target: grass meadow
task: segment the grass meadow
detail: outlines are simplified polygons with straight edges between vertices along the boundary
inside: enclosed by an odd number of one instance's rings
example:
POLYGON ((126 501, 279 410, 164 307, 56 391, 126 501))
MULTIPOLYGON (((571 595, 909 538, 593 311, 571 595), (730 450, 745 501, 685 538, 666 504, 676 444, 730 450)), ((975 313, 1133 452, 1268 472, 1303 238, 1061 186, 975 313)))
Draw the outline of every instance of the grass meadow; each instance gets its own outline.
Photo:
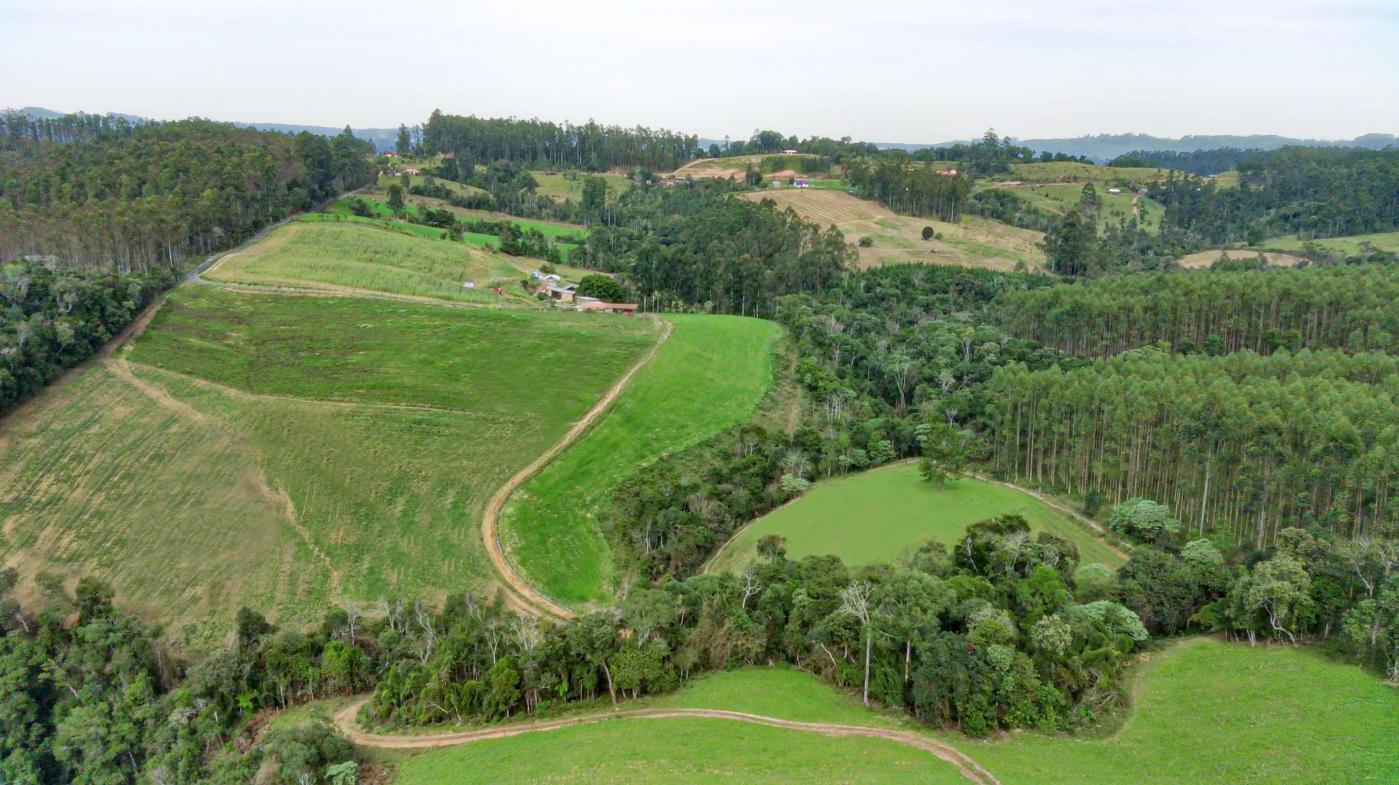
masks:
POLYGON ((800 731, 756 726, 718 719, 674 718, 655 720, 634 720, 569 727, 549 732, 474 743, 404 758, 399 767, 395 785, 451 785, 528 783, 642 785, 741 784, 749 785, 964 785, 965 781, 953 766, 919 750, 878 739, 828 737, 800 731))
POLYGON ((1284 646, 1254 647, 1205 637, 1180 641, 1153 655, 1136 673, 1135 705, 1125 725, 1109 738, 1063 738, 1023 732, 1008 740, 960 744, 961 749, 997 775, 1004 785, 1075 785, 1090 782, 1100 785, 1282 785, 1388 783, 1399 781, 1399 759, 1395 743, 1399 733, 1399 692, 1356 666, 1334 662, 1315 651, 1284 646))
POLYGON ((780 208, 791 207, 803 218, 824 227, 833 225, 845 235, 847 242, 856 245, 861 237, 868 236, 874 241, 869 247, 858 247, 861 267, 907 263, 953 264, 1011 271, 1019 265, 1035 270, 1044 264, 1045 256, 1038 244, 1044 238, 1041 233, 1018 228, 993 220, 967 215, 960 222, 952 223, 895 214, 881 204, 837 189, 795 189, 785 188, 748 193, 743 197, 754 200, 771 199, 780 208), (923 226, 931 226, 940 237, 933 240, 922 240, 923 226))
POLYGON ((557 202, 570 201, 577 203, 581 202, 585 178, 591 176, 600 176, 605 180, 610 200, 630 189, 634 183, 628 176, 616 174, 595 174, 579 172, 575 173, 532 171, 531 175, 538 184, 536 192, 549 197, 557 202))
POLYGON ((204 640, 212 642, 242 604, 257 607, 290 624, 315 622, 333 600, 373 603, 396 595, 436 597, 461 588, 490 589, 494 580, 479 539, 480 515, 495 488, 556 441, 657 338, 653 323, 563 312, 452 308, 368 299, 299 297, 188 287, 173 293, 124 362, 110 361, 84 371, 75 382, 42 396, 0 431, 0 517, 4 522, 4 553, 24 549, 26 574, 41 568, 112 578, 120 596, 161 621, 207 621, 204 640))
POLYGON ((491 285, 503 286, 506 300, 527 301, 517 283, 525 275, 510 258, 445 240, 429 239, 373 225, 372 219, 359 221, 349 219, 297 221, 276 229, 260 242, 225 257, 205 274, 208 279, 233 283, 371 292, 376 291, 482 304, 502 301, 488 290, 491 285), (465 281, 476 281, 476 289, 463 288, 465 281))
POLYGON ((594 428, 527 483, 507 502, 501 521, 501 538, 515 566, 545 593, 564 604, 579 607, 609 599, 614 576, 610 549, 598 516, 610 488, 650 462, 686 447, 749 418, 773 383, 772 352, 781 332, 773 322, 733 316, 667 315, 675 330, 651 361, 636 374, 609 411, 594 428))
POLYGON ((834 554, 853 566, 891 562, 931 538, 953 547, 971 524, 1003 514, 1022 514, 1034 529, 1069 539, 1077 545, 1083 562, 1099 562, 1115 568, 1125 560, 1064 513, 1014 489, 969 478, 956 479, 940 489, 923 481, 914 463, 902 463, 817 483, 803 496, 753 522, 729 543, 712 565, 715 570, 741 571, 754 557, 758 540, 764 535, 777 534, 787 538, 789 558, 834 554))
MULTIPOLYGON (((1024 731, 980 741, 956 733, 922 730, 962 750, 1007 785, 1275 785, 1391 783, 1399 776, 1399 761, 1393 754, 1394 729, 1399 726, 1399 695, 1372 674, 1305 648, 1252 646, 1209 638, 1187 638, 1152 653, 1130 675, 1135 703, 1120 728, 1105 735, 1053 736, 1024 731)), ((659 785, 719 781, 847 783, 964 782, 951 766, 911 749, 875 739, 860 745, 797 731, 777 731, 719 720, 665 719, 602 723, 473 744, 402 757, 397 784, 588 782, 659 785)), ((726 709, 798 721, 909 729, 921 728, 902 715, 862 707, 856 697, 790 668, 751 668, 702 676, 674 694, 643 702, 647 706, 726 709)))
POLYGON ((1124 180, 1130 182, 1146 182, 1166 179, 1169 170, 1151 167, 1122 167, 1102 166, 1072 161, 1053 162, 1011 163, 1011 172, 1002 179, 1033 183, 1084 183, 1088 182, 1105 183, 1116 180, 1124 180))
POLYGON ((1312 243, 1330 251, 1350 256, 1365 253, 1369 250, 1368 246, 1376 250, 1399 253, 1399 231, 1394 231, 1308 240, 1299 239, 1295 237, 1271 239, 1265 242, 1264 246, 1269 249, 1298 252, 1303 251, 1308 243, 1312 243))

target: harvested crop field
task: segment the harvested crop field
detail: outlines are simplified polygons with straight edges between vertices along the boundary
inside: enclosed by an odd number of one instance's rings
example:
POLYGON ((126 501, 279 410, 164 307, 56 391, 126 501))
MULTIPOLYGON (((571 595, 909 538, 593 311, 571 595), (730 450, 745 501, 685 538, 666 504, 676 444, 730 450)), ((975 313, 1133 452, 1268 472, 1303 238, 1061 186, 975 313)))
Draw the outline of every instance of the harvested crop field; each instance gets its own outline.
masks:
POLYGON ((800 217, 823 226, 835 225, 851 244, 857 245, 861 237, 871 237, 872 245, 859 248, 861 266, 868 267, 906 263, 949 264, 1010 271, 1021 265, 1029 269, 1039 269, 1045 262, 1045 255, 1038 245, 1043 237, 1041 233, 1014 227, 992 220, 970 215, 955 223, 898 215, 881 204, 838 190, 810 189, 774 189, 744 194, 743 198, 755 200, 770 199, 780 207, 791 207, 800 217), (941 236, 932 240, 922 240, 922 228, 929 225, 941 236))

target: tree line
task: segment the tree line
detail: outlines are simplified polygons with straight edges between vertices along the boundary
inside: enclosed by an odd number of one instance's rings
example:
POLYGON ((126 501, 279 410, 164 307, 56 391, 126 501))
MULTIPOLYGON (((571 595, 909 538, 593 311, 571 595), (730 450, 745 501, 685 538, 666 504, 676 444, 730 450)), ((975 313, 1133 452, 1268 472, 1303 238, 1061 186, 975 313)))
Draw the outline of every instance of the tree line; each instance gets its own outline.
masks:
POLYGON ((346 132, 332 139, 305 133, 292 137, 201 120, 110 127, 61 138, 72 143, 41 141, 0 159, 0 259, 37 255, 75 266, 111 266, 123 271, 153 267, 178 268, 186 259, 238 243, 272 222, 334 194, 366 184, 373 174, 367 159, 371 146, 346 132))
POLYGON ((1262 149, 1242 149, 1230 147, 1190 151, 1151 151, 1141 150, 1124 153, 1111 160, 1108 165, 1114 167, 1141 167, 1170 169, 1205 176, 1236 169, 1243 160, 1266 153, 1262 149))
POLYGON ((1399 338, 1399 269, 1391 265, 1355 265, 1330 267, 1231 272, 1172 272, 1093 279, 1067 285, 1006 292, 997 303, 996 318, 1014 336, 1033 339, 1074 354, 1108 356, 1142 346, 1164 343, 1176 351, 1219 354, 1246 349, 1265 354, 1280 348, 1341 349, 1356 351, 1392 349, 1399 338))
POLYGON ((1380 536, 1399 523, 1399 429, 1399 392, 1391 358, 1381 354, 1342 358, 1329 353, 1279 354, 1262 359, 1247 351, 1228 357, 1172 354, 1145 348, 1078 367, 1032 371, 1018 364, 997 370, 987 384, 985 439, 990 465, 1001 475, 1078 495, 1093 493, 1114 501, 1141 496, 1162 501, 1202 537, 1217 532, 1264 548, 1287 526, 1304 525, 1351 537, 1380 536))
POLYGON ((570 260, 603 271, 622 273, 648 309, 663 310, 669 308, 764 316, 773 314, 777 296, 798 291, 819 291, 841 276, 854 262, 856 254, 839 232, 807 223, 789 209, 780 210, 771 201, 755 202, 732 197, 736 186, 716 179, 672 186, 639 185, 622 194, 615 205, 607 207, 608 223, 592 227, 586 244, 570 260))
POLYGON ((174 275, 162 268, 125 273, 102 269, 79 271, 53 268, 40 263, 16 261, 0 265, 0 417, 7 413, 66 370, 87 359, 122 330, 147 305, 174 282, 174 275))
POLYGON ((422 130, 421 151, 430 154, 451 154, 463 165, 496 161, 509 161, 533 167, 578 169, 598 171, 616 167, 641 167, 660 170, 675 169, 698 154, 698 137, 662 129, 634 128, 602 125, 592 121, 582 125, 510 118, 482 118, 447 114, 435 109, 422 130))

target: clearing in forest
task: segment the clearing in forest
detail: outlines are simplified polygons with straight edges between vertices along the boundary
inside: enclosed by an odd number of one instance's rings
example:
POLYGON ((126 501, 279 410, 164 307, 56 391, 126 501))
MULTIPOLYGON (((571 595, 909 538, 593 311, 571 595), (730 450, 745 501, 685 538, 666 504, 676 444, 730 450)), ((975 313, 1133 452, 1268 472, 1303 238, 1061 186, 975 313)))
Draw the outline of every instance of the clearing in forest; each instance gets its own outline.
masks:
POLYGON ((547 196, 557 202, 571 201, 576 204, 581 203, 584 184, 587 177, 602 177, 607 185, 609 202, 628 190, 634 185, 632 179, 624 174, 604 173, 541 171, 531 171, 530 175, 534 178, 537 184, 536 193, 547 196))
POLYGON ((479 539, 479 522, 489 497, 503 481, 553 444, 658 337, 652 322, 541 310, 457 309, 372 299, 299 297, 190 286, 171 295, 131 352, 85 370, 76 383, 40 397, 0 430, 0 551, 22 557, 27 578, 39 569, 112 578, 121 601, 132 601, 158 620, 204 623, 192 636, 213 642, 241 605, 256 607, 291 625, 313 622, 331 602, 352 600, 367 608, 389 597, 438 597, 457 589, 490 590, 495 580, 479 539))
POLYGON ((1106 183, 1114 181, 1122 181, 1132 183, 1143 183, 1166 180, 1170 170, 1152 167, 1122 167, 1104 166, 1072 161, 1017 163, 1011 165, 1011 172, 1007 175, 997 175, 1007 180, 1025 183, 1106 183))
POLYGON ((848 242, 858 247, 861 267, 903 263, 951 264, 1011 271, 1021 264, 1030 269, 1041 268, 1047 259, 1038 244, 1043 240, 1043 234, 977 216, 966 215, 957 223, 898 215, 883 205, 839 190, 782 188, 747 193, 742 197, 754 200, 772 199, 780 208, 790 207, 802 218, 824 227, 833 225, 844 234, 848 242), (922 229, 930 225, 940 237, 930 240, 922 240, 922 229), (859 239, 866 236, 872 238, 872 245, 859 248, 859 239))
POLYGON ((1313 244, 1329 251, 1349 256, 1381 251, 1399 253, 1399 231, 1363 234, 1307 240, 1294 237, 1272 239, 1265 242, 1266 248, 1302 252, 1308 244, 1313 244))
POLYGON ((467 244, 416 236, 372 223, 326 216, 317 220, 292 222, 271 232, 264 240, 225 256, 204 274, 208 279, 231 283, 318 289, 350 293, 383 292, 483 304, 512 300, 529 303, 519 285, 527 261, 474 248, 467 244), (490 286, 501 286, 505 294, 500 298, 491 293, 490 286), (474 288, 463 287, 467 281, 476 283, 474 288))
MULTIPOLYGON (((1100 229, 1136 218, 1147 232, 1158 232, 1165 209, 1157 202, 1128 190, 1118 194, 1109 193, 1105 185, 1099 184, 1094 187, 1101 205, 1096 212, 1097 223, 1100 229)), ((997 186, 1036 207, 1059 216, 1078 207, 1080 201, 1084 183, 1056 183, 1025 184, 1010 186, 997 186)))
POLYGON ((1216 248, 1186 255, 1177 259, 1175 265, 1187 269, 1208 269, 1223 257, 1233 260, 1248 261, 1256 260, 1261 255, 1269 266, 1278 267, 1295 267, 1303 258, 1289 253, 1268 252, 1249 249, 1220 249, 1216 248))
POLYGON ((949 482, 941 489, 922 480, 915 463, 903 463, 817 483, 805 495, 755 521, 729 542, 715 559, 710 569, 740 571, 754 558, 758 540, 769 533, 786 537, 788 558, 833 554, 853 565, 890 563, 931 537, 952 548, 971 524, 1005 514, 1022 514, 1035 531, 1045 531, 1073 542, 1078 547, 1082 563, 1097 562, 1116 568, 1124 562, 1121 556, 1065 513, 1012 488, 967 477, 949 482))
POLYGON ((609 599, 614 577, 611 548, 603 532, 599 514, 611 489, 643 466, 750 418, 773 383, 773 353, 782 331, 774 322, 734 316, 666 315, 675 327, 672 334, 646 366, 640 369, 597 425, 513 495, 501 515, 500 536, 509 558, 519 572, 545 594, 573 609, 609 599))

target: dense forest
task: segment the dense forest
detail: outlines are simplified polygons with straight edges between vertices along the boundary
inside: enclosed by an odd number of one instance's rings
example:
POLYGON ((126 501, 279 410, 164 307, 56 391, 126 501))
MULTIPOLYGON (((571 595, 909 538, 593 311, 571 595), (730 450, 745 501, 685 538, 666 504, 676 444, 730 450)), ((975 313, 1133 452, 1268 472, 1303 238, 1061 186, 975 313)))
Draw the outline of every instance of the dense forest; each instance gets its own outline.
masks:
POLYGON ((0 264, 0 417, 14 408, 16 404, 37 392, 65 370, 90 357, 134 318, 144 307, 173 283, 175 277, 163 267, 125 274, 109 270, 76 271, 50 268, 38 262, 16 262, 0 264))
POLYGON ((576 260, 600 270, 626 273, 627 281, 650 310, 674 308, 766 316, 773 313, 777 296, 793 292, 821 290, 838 278, 857 255, 839 232, 802 221, 792 210, 779 210, 773 203, 730 198, 735 187, 724 181, 705 181, 673 187, 640 185, 625 192, 609 210, 609 223, 593 227, 576 260))
POLYGON ((1351 149, 1288 148, 1239 161, 1240 183, 1237 188, 1224 188, 1195 176, 1171 174, 1166 181, 1151 186, 1147 195, 1166 207, 1164 224, 1201 238, 1205 245, 1248 241, 1255 244, 1267 237, 1295 233, 1307 237, 1326 237, 1393 230, 1399 226, 1399 150, 1372 151, 1351 149))
POLYGON ((969 177, 961 174, 944 173, 933 167, 914 161, 901 151, 871 159, 856 159, 846 164, 845 177, 856 193, 884 204, 895 212, 953 222, 959 220, 971 189, 969 177))
POLYGON ((698 137, 669 131, 601 125, 591 121, 583 125, 561 124, 546 121, 450 115, 435 110, 423 128, 422 151, 431 154, 451 154, 464 166, 497 161, 506 161, 543 168, 573 168, 596 171, 617 167, 639 167, 658 170, 675 169, 698 154, 698 137))
POLYGON ((1107 356, 1138 347, 1160 343, 1185 354, 1200 351, 1215 355, 1245 349, 1265 353, 1280 348, 1296 348, 1392 351, 1399 339, 1399 269, 1390 264, 1238 272, 1194 271, 1108 277, 1006 294, 998 301, 997 319, 1011 334, 1040 341, 1074 354, 1107 356))
POLYGON ((41 121, 64 131, 20 133, 30 141, 0 156, 0 260, 34 255, 54 258, 61 264, 84 267, 111 266, 123 271, 155 267, 178 268, 186 259, 243 241, 266 225, 329 196, 366 184, 372 176, 369 145, 346 132, 332 139, 305 133, 292 137, 199 120, 131 125, 93 121, 83 116, 70 122, 41 121))
POLYGON ((1399 380, 1387 355, 1346 358, 1326 353, 1260 357, 1249 352, 1224 357, 1173 355, 1146 348, 1083 367, 1034 371, 1014 366, 999 370, 988 383, 987 442, 995 472, 1084 496, 1092 491, 1113 502, 1143 496, 1167 504, 1201 537, 1219 532, 1264 547, 1287 525, 1315 526, 1348 537, 1376 536, 1393 527, 1399 518, 1394 492, 1399 483, 1399 380))

